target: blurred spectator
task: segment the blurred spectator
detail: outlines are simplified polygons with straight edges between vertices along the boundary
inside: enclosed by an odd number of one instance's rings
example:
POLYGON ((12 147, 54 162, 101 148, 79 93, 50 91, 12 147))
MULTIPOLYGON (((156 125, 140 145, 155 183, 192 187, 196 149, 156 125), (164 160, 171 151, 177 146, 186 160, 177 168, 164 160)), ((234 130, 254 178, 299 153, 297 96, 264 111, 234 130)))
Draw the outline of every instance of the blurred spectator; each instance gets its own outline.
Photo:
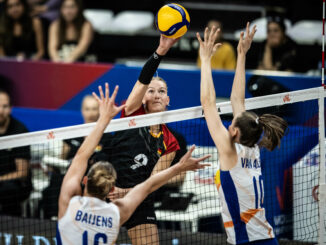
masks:
MULTIPOLYGON (((49 27, 51 23, 55 20, 59 18, 60 8, 60 7, 62 0, 28 0, 29 4, 31 8, 31 15, 35 17, 39 17, 42 23, 43 31, 44 35, 44 46, 47 47, 48 45, 49 27)), ((49 59, 48 49, 46 47, 45 50, 45 59, 49 59)))
MULTIPOLYGON (((13 215, 20 216, 22 211, 21 203, 28 198, 32 189, 32 186, 29 162, 30 158, 30 146, 25 147, 4 149, 0 151, 0 203, 1 213, 7 215, 13 215)), ((0 137, 16 134, 29 132, 28 131, 25 126, 20 122, 11 116, 11 102, 9 94, 4 90, 0 90, 0 137)))
MULTIPOLYGON (((98 103, 93 96, 89 95, 87 95, 82 99, 81 111, 84 122, 85 123, 91 123, 96 122, 99 116, 99 107, 98 103)), ((84 139, 84 137, 80 137, 80 138, 71 139, 67 140, 64 141, 63 158, 66 159, 71 159, 74 157, 78 150, 84 139)), ((105 133, 104 136, 106 135, 105 133)))
POLYGON ((285 71, 296 71, 297 47, 296 43, 286 35, 286 27, 283 18, 276 16, 268 18, 267 31, 267 39, 263 43, 260 57, 258 67, 258 69, 268 70, 285 71))
POLYGON ((4 0, 0 0, 0 14, 1 16, 4 10, 4 0))
POLYGON ((20 60, 30 58, 34 60, 39 60, 43 57, 44 53, 43 34, 41 21, 37 18, 33 18, 30 16, 29 7, 26 0, 4 0, 4 12, 1 19, 0 26, 0 56, 8 56, 15 57, 20 60))
POLYGON ((48 0, 44 1, 40 0, 28 0, 29 3, 31 7, 31 13, 33 16, 37 16, 43 19, 45 19, 51 22, 59 18, 60 9, 60 5, 62 1, 63 0, 48 0))
POLYGON ((83 59, 92 41, 93 37, 93 29, 89 21, 87 21, 83 15, 83 11, 82 0, 63 0, 60 9, 60 15, 59 19, 55 21, 50 25, 49 36, 49 54, 52 61, 57 62, 63 61, 64 62, 71 63, 83 59))
MULTIPOLYGON (((220 69, 231 70, 235 69, 236 62, 236 58, 234 49, 232 45, 224 40, 223 37, 223 27, 221 22, 216 20, 210 20, 207 25, 207 26, 210 30, 214 25, 216 28, 220 28, 220 31, 215 42, 218 43, 222 43, 222 46, 218 48, 218 49, 213 56, 211 60, 211 65, 212 69, 220 69)), ((197 66, 200 67, 201 63, 199 55, 198 54, 197 62, 197 66)))
MULTIPOLYGON (((42 199, 40 204, 40 208, 44 210, 44 218, 48 219, 54 216, 57 216, 58 210, 58 200, 61 186, 64 175, 58 168, 49 166, 48 165, 47 172, 50 178, 50 182, 49 186, 45 188, 42 192, 42 199)), ((85 123, 91 123, 96 122, 99 116, 99 106, 97 102, 92 95, 88 95, 83 98, 81 109, 81 112, 85 123)), ((80 137, 78 138, 64 140, 62 158, 70 160, 74 157, 83 141, 85 137, 80 137)), ((100 142, 92 156, 89 161, 89 165, 90 165, 98 161, 105 160, 108 158, 102 151, 110 138, 110 134, 104 134, 100 142)))

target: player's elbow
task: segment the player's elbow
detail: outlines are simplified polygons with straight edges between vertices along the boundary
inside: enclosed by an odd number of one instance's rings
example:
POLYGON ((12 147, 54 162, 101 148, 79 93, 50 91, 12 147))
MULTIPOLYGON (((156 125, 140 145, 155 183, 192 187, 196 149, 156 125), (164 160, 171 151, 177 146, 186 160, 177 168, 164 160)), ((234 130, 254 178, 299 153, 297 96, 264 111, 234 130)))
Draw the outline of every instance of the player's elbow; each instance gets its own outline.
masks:
POLYGON ((127 116, 131 114, 135 111, 133 107, 130 103, 126 103, 125 106, 124 111, 126 116, 127 116))

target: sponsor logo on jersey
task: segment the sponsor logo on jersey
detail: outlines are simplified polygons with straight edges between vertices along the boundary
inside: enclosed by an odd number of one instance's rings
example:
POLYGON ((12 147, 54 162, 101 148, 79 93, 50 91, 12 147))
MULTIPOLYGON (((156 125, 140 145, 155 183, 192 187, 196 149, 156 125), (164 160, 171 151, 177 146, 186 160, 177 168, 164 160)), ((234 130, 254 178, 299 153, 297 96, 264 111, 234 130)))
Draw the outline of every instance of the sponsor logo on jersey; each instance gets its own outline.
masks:
POLYGON ((144 154, 137 154, 139 155, 135 156, 134 160, 135 164, 130 167, 130 168, 134 170, 142 166, 146 166, 148 162, 148 159, 146 155, 144 154))

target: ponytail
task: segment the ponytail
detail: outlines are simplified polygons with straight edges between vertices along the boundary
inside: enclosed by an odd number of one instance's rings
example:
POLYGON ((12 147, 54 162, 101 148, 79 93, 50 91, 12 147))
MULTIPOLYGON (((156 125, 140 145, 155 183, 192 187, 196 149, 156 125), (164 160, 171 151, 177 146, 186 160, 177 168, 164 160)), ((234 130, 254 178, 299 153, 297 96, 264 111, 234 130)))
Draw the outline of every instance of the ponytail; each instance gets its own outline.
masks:
POLYGON ((286 121, 283 119, 275 115, 269 114, 263 114, 258 120, 261 125, 263 129, 263 137, 261 141, 259 142, 259 146, 264 147, 269 150, 271 151, 275 149, 275 147, 280 145, 281 140, 284 135, 288 125, 286 121))
POLYGON ((277 116, 269 114, 265 114, 259 117, 253 112, 244 112, 236 119, 235 126, 240 129, 240 144, 244 145, 248 147, 253 147, 259 140, 263 134, 262 140, 258 143, 260 147, 264 147, 271 151, 275 149, 275 147, 280 145, 281 140, 285 133, 287 126, 287 122, 283 119, 277 116))

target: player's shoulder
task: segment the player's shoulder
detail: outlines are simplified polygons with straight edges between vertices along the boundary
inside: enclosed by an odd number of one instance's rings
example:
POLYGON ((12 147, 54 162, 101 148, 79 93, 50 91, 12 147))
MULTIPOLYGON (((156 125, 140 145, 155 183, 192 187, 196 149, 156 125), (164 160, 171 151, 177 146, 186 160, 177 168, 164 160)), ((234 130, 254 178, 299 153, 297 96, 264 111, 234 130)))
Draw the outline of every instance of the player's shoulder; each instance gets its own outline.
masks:
POLYGON ((162 126, 162 130, 164 137, 164 138, 168 138, 172 137, 175 138, 173 134, 168 127, 164 124, 160 125, 162 126))

